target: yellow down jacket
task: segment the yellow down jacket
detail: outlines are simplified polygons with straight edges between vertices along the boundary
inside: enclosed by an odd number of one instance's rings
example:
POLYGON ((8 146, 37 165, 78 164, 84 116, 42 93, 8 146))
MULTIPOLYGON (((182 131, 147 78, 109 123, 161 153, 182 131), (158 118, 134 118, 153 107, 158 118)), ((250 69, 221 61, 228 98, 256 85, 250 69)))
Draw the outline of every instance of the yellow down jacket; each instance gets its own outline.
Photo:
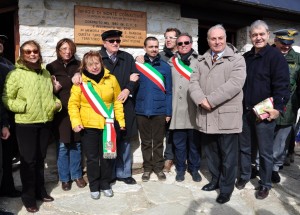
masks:
MULTIPOLYGON (((70 117, 71 123, 73 128, 79 125, 88 128, 94 128, 103 129, 105 124, 105 118, 101 115, 97 114, 91 106, 86 98, 82 92, 80 86, 73 85, 71 89, 71 95, 68 104, 68 110, 70 117)), ((82 74, 82 79, 84 83, 91 82, 93 87, 98 94, 104 102, 108 109, 113 102, 115 118, 119 123, 121 127, 125 127, 125 122, 124 118, 123 105, 121 101, 117 101, 117 96, 120 94, 121 90, 118 82, 114 75, 110 74, 109 70, 105 69, 103 78, 98 83, 82 74)))

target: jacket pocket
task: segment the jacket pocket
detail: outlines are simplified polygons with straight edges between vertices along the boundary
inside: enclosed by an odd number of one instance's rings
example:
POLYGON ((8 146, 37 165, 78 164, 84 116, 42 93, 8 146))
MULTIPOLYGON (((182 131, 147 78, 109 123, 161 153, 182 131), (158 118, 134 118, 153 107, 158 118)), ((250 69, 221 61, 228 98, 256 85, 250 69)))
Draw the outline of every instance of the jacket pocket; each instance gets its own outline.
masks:
POLYGON ((239 112, 239 108, 236 106, 223 106, 225 107, 220 107, 218 111, 218 128, 221 130, 228 130, 237 129, 239 128, 239 124, 240 118, 239 120, 240 115, 239 112))

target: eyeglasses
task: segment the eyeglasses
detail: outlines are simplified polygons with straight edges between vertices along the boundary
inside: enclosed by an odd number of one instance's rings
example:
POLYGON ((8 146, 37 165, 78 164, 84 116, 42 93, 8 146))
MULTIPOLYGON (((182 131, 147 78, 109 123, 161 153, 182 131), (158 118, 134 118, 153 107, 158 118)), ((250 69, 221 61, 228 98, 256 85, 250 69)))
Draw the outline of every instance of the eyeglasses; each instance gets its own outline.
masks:
POLYGON ((178 46, 182 46, 184 43, 184 45, 188 45, 192 42, 188 41, 183 41, 185 42, 178 42, 177 44, 178 46))
POLYGON ((58 49, 63 52, 66 52, 67 50, 70 51, 72 50, 68 47, 66 47, 58 49))
POLYGON ((166 36, 165 39, 177 39, 177 37, 166 36))
POLYGON ((24 50, 24 52, 26 55, 30 55, 32 53, 37 54, 40 52, 37 50, 24 50))
POLYGON ((104 41, 109 41, 107 42, 114 44, 112 43, 116 43, 115 42, 119 44, 121 41, 120 39, 109 39, 111 40, 106 40, 104 41))

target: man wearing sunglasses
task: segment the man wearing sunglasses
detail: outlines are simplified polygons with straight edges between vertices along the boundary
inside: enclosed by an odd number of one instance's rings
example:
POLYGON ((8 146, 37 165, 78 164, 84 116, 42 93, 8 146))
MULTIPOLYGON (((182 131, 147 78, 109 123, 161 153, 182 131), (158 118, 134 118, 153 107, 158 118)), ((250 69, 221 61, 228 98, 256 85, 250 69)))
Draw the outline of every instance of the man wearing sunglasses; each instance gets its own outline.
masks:
MULTIPOLYGON (((279 183, 281 179, 278 173, 279 169, 283 164, 286 156, 285 149, 286 141, 288 136, 291 132, 295 133, 293 126, 296 122, 297 117, 297 113, 299 106, 299 100, 298 95, 296 91, 299 79, 300 71, 300 54, 295 52, 291 45, 294 43, 294 38, 298 33, 298 31, 294 29, 282 29, 274 32, 275 36, 274 42, 274 46, 279 49, 284 56, 287 61, 289 67, 290 81, 290 91, 291 95, 289 100, 286 106, 285 112, 276 119, 275 135, 274 139, 273 152, 273 168, 272 175, 271 179, 273 183, 279 183)), ((293 141, 288 141, 292 144, 291 148, 293 152, 295 139, 293 137, 293 141)))
POLYGON ((176 162, 176 181, 180 182, 185 180, 185 174, 186 170, 191 174, 193 181, 200 182, 202 178, 199 173, 200 165, 199 138, 200 140, 199 133, 196 129, 196 106, 193 102, 188 94, 188 89, 190 77, 193 71, 197 69, 199 55, 193 50, 192 45, 193 44, 192 37, 187 33, 183 33, 178 36, 176 42, 178 52, 169 60, 172 72, 172 85, 173 83, 172 92, 173 96, 172 101, 172 118, 169 129, 172 133, 176 162))
POLYGON ((202 145, 207 158, 208 168, 212 177, 209 183, 204 186, 201 190, 210 191, 220 188, 220 193, 216 200, 220 204, 228 202, 234 189, 234 185, 236 177, 238 164, 238 135, 242 130, 242 119, 243 107, 242 105, 243 93, 242 89, 246 78, 246 68, 245 61, 242 55, 237 52, 236 48, 231 45, 226 43, 226 31, 222 25, 215 25, 208 30, 207 37, 208 44, 210 48, 199 60, 198 68, 192 73, 189 88, 189 92, 192 99, 198 107, 197 112, 197 125, 202 136, 202 145))
POLYGON ((117 99, 122 101, 124 106, 125 119, 126 127, 126 131, 121 131, 117 128, 117 151, 118 153, 116 161, 116 174, 117 180, 122 181, 127 184, 135 184, 136 182, 134 178, 132 178, 131 166, 132 164, 130 139, 138 134, 137 130, 136 119, 134 108, 134 103, 132 95, 134 95, 137 87, 139 78, 134 59, 129 53, 120 50, 120 45, 121 41, 122 31, 116 30, 109 30, 102 33, 103 46, 100 51, 104 64, 111 74, 115 75, 119 83, 122 90, 117 99))

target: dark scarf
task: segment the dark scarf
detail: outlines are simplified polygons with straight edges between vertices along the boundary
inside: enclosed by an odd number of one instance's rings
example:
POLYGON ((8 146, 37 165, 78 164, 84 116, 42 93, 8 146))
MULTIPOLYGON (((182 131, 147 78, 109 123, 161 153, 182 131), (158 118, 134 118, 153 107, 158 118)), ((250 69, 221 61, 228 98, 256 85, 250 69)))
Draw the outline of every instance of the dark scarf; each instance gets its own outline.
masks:
POLYGON ((183 55, 179 54, 183 63, 188 66, 190 65, 190 62, 189 57, 191 56, 194 51, 192 48, 188 53, 183 55))
POLYGON ((147 64, 148 63, 153 66, 159 66, 160 64, 160 58, 161 58, 159 54, 154 58, 152 62, 151 61, 148 55, 146 53, 144 56, 144 60, 147 64))
POLYGON ((102 78, 103 78, 104 74, 104 68, 101 68, 101 72, 100 73, 96 75, 91 73, 86 70, 83 70, 83 74, 89 78, 93 80, 97 83, 99 83, 102 78))
POLYGON ((163 50, 166 54, 164 55, 167 56, 169 58, 173 57, 174 55, 174 53, 169 49, 165 46, 164 46, 163 50))
POLYGON ((33 70, 38 74, 42 74, 42 71, 41 64, 37 62, 36 63, 32 63, 27 61, 24 61, 24 67, 25 65, 28 69, 33 70))

